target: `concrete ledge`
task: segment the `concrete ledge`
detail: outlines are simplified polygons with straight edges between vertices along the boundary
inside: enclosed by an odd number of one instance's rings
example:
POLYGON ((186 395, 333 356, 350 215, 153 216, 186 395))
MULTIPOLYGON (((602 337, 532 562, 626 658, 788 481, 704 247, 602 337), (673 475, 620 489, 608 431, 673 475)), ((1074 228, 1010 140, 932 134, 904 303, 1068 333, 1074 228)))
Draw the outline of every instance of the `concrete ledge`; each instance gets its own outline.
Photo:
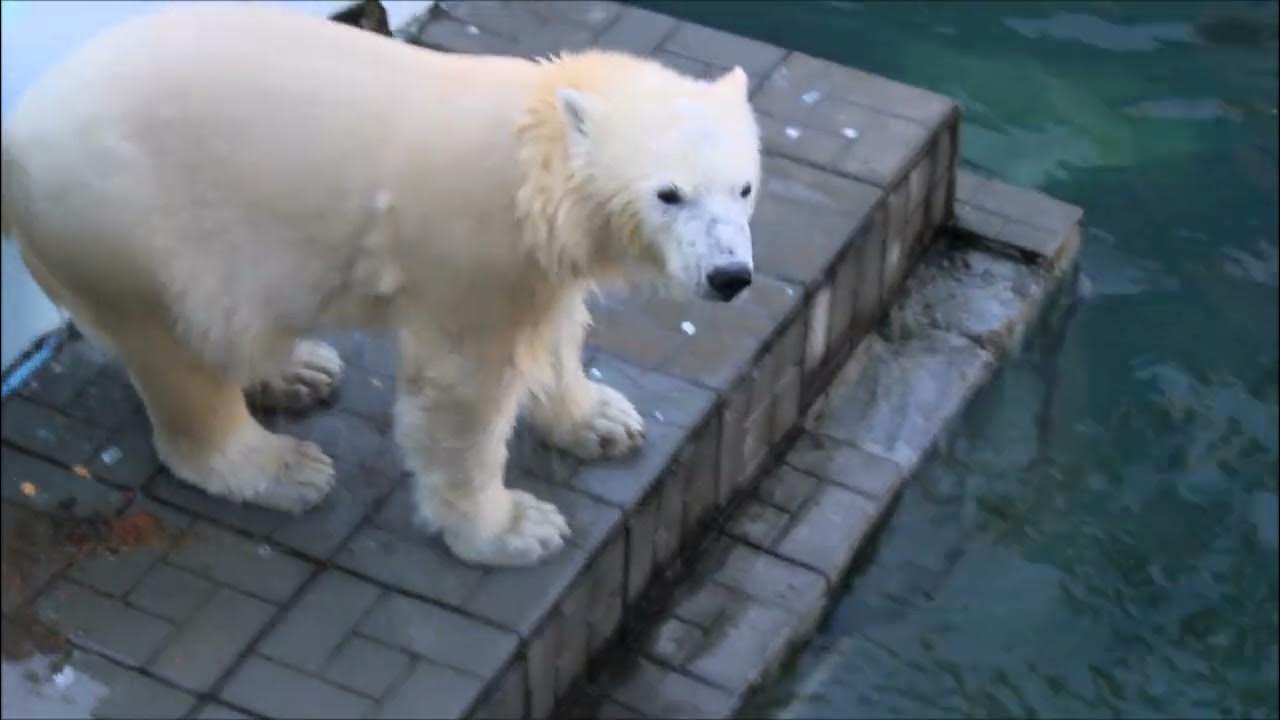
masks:
POLYGON ((1015 271, 985 299, 967 299, 971 286, 927 261, 921 279, 941 272, 950 283, 907 295, 933 298, 949 311, 935 318, 919 309, 889 322, 915 339, 871 335, 955 213, 958 114, 944 97, 764 44, 611 2, 440 2, 413 26, 410 41, 450 51, 535 55, 588 46, 621 47, 707 77, 739 64, 750 74, 766 134, 765 176, 754 227, 761 280, 733 305, 603 298, 585 360, 591 374, 627 394, 650 423, 647 447, 625 460, 584 464, 546 447, 521 426, 512 443, 507 482, 557 502, 575 529, 572 544, 543 567, 496 571, 464 566, 409 525, 401 459, 389 434, 395 370, 389 338, 362 334, 332 338, 349 365, 331 408, 307 415, 263 418, 271 428, 318 442, 336 460, 339 486, 319 507, 298 518, 217 500, 172 479, 155 458, 144 412, 124 373, 84 343, 72 343, 4 405, 5 623, 9 627, 52 625, 70 641, 72 666, 139 690, 112 706, 117 715, 138 713, 159 693, 176 712, 327 716, 544 717, 571 698, 591 667, 687 557, 703 584, 688 590, 643 658, 612 672, 614 708, 701 715, 730 713, 744 692, 815 623, 828 591, 883 505, 856 474, 826 477, 820 456, 793 456, 788 469, 774 470, 779 453, 793 443, 843 442, 838 468, 876 466, 875 487, 888 493, 925 450, 939 418, 953 412, 1018 334, 1023 311, 970 323, 971 316, 1024 296, 1015 271), (890 395, 872 378, 849 386, 878 425, 803 425, 811 406, 848 404, 826 390, 855 348, 866 378, 933 376, 929 397, 890 395), (169 529, 161 541, 105 553, 70 551, 59 539, 70 509, 106 524, 146 515, 169 529), (832 545, 831 524, 857 517, 858 533, 832 545), (53 539, 28 549, 32 536, 53 539), (954 357, 973 361, 957 372, 954 357), (889 422, 905 411, 908 426, 889 422))
POLYGON ((986 237, 980 247, 959 235, 931 249, 876 333, 863 339, 832 385, 814 405, 795 444, 724 518, 711 543, 699 550, 701 559, 601 670, 565 707, 570 716, 678 717, 732 717, 752 691, 812 631, 861 547, 875 534, 901 488, 970 397, 987 381, 1004 355, 1016 351, 1021 338, 1073 268, 1079 245, 1081 212, 1037 193, 987 180, 991 194, 985 210, 1007 224, 1039 224, 1048 239, 1034 250, 1052 264, 1019 259, 989 248, 1008 242, 986 237), (1038 211, 1046 206, 1063 210, 1053 219, 1038 211))

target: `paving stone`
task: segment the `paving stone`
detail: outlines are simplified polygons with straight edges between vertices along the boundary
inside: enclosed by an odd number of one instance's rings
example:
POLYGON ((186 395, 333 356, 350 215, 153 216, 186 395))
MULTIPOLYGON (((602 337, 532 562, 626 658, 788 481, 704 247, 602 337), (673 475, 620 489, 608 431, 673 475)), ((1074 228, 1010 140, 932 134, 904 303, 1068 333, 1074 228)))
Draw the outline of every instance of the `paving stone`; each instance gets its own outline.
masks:
POLYGON ((675 617, 663 617, 656 625, 647 632, 647 636, 641 646, 644 652, 650 656, 671 666, 680 667, 695 656, 706 640, 707 630, 675 617))
POLYGON ((558 22, 551 22, 537 28, 527 29, 522 32, 516 54, 529 58, 542 58, 558 55, 565 52, 580 52, 590 49, 596 34, 595 30, 571 24, 558 22))
POLYGON ((885 503, 894 496, 906 478, 906 471, 894 462, 845 443, 813 433, 804 433, 785 457, 786 464, 814 476, 840 484, 880 503, 885 503))
POLYGON ((685 484, 688 479, 678 473, 670 473, 659 486, 659 498, 653 542, 654 558, 654 568, 664 567, 679 548, 683 536, 685 484))
POLYGON ((367 527, 358 532, 346 545, 334 560, 337 565, 355 574, 365 576, 407 592, 424 596, 455 607, 462 605, 484 577, 484 572, 478 568, 465 565, 453 558, 438 537, 403 537, 378 527, 367 527))
POLYGON ((335 486, 321 503, 296 518, 289 518, 271 534, 271 538, 283 545, 317 560, 326 560, 335 555, 375 505, 391 491, 397 479, 374 472, 361 470, 341 473, 335 486))
POLYGON ((958 225, 962 230, 982 237, 991 238, 998 237, 1007 219, 1000 215, 974 206, 966 202, 957 201, 956 206, 956 216, 958 225))
POLYGON ((411 39, 412 43, 450 52, 477 54, 499 54, 508 55, 515 54, 517 47, 516 41, 490 32, 477 32, 472 24, 459 21, 446 17, 433 20, 427 24, 419 35, 411 39))
POLYGON ((395 377, 397 369, 397 352, 395 339, 389 332, 355 331, 328 334, 320 337, 339 351, 346 365, 361 368, 381 377, 395 377))
POLYGON ((726 533, 732 537, 766 549, 783 534, 790 519, 788 513, 750 497, 731 517, 725 529, 726 533))
POLYGON ((753 478, 767 457, 769 452, 772 426, 772 400, 770 396, 767 406, 763 407, 747 418, 744 439, 744 457, 745 463, 743 467, 744 478, 753 478))
POLYGON ((858 138, 847 145, 844 151, 835 161, 835 168, 853 177, 881 188, 888 188, 905 175, 923 150, 930 137, 930 130, 911 121, 883 113, 868 107, 839 99, 823 98, 810 120, 817 128, 840 133, 845 128, 856 129, 858 138))
POLYGON ((476 677, 439 664, 424 660, 419 660, 410 676, 380 704, 374 716, 381 718, 425 717, 438 718, 462 717, 478 696, 482 687, 482 681, 476 677))
POLYGON ((627 536, 628 551, 627 561, 626 602, 630 603, 634 602, 647 585, 654 566, 654 545, 661 494, 655 491, 628 517, 627 536))
POLYGON ((653 53, 669 33, 673 31, 677 23, 674 18, 656 13, 631 5, 623 5, 616 21, 597 38, 596 44, 599 48, 626 52, 643 56, 653 53))
POLYGON ((606 545, 593 562, 589 571, 591 588, 588 609, 589 651, 593 656, 612 636, 622 620, 626 581, 626 533, 619 531, 606 545))
POLYGON ((982 378, 990 374, 995 366, 992 355, 965 339, 949 333, 924 329, 899 342, 886 342, 875 335, 865 341, 867 357, 861 372, 847 383, 832 384, 829 412, 814 426, 814 430, 867 450, 909 468, 917 464, 941 427, 963 404, 982 378))
POLYGON ((94 456, 88 466, 90 473, 95 477, 116 485, 132 488, 139 488, 162 469, 162 465, 155 451, 149 422, 128 425, 113 432, 94 456))
POLYGON ((560 615, 561 631, 558 651, 555 663, 555 694, 557 698, 561 697, 582 672, 586 664, 590 639, 589 624, 590 577, 585 572, 565 593, 555 611, 560 615))
POLYGON ((617 508, 570 488, 549 483, 522 473, 516 473, 508 478, 507 487, 529 492, 557 506, 572 529, 568 542, 593 553, 603 540, 612 533, 621 520, 621 513, 617 508))
POLYGON ((359 624, 358 632, 369 637, 437 662, 486 678, 494 676, 514 654, 518 638, 514 633, 498 629, 445 608, 402 595, 391 593, 383 596, 359 624))
POLYGON ((1044 258, 1055 258, 1059 246, 1066 232, 1047 230, 1028 223, 1022 222, 1020 218, 1006 221, 994 239, 1044 258))
POLYGON ((490 571, 476 586, 462 605, 470 612, 500 626, 511 630, 526 638, 552 610, 569 587, 586 566, 588 553, 577 546, 566 545, 560 552, 537 566, 490 571))
POLYGON ((602 0, 539 0, 531 4, 533 12, 552 21, 565 21, 599 31, 611 26, 619 16, 623 6, 616 3, 602 0))
POLYGON ((652 53, 651 57, 669 68, 687 76, 703 80, 712 81, 726 73, 727 68, 698 59, 687 57, 662 48, 652 53))
POLYGON ((783 557, 817 570, 832 584, 839 580, 850 564, 854 554, 872 528, 878 509, 864 498, 834 483, 823 483, 810 503, 799 512, 787 532, 772 545, 772 550, 783 557))
POLYGON ((119 364, 108 362, 100 367, 96 373, 85 383, 70 401, 58 406, 69 416, 106 430, 113 430, 129 425, 148 425, 145 406, 132 384, 127 371, 119 364))
POLYGON ((0 559, 0 589, 3 611, 6 615, 32 598, 60 571, 74 558, 74 550, 66 546, 63 528, 50 515, 19 505, 4 502, 0 509, 0 537, 2 541, 0 559))
POLYGON ((78 561, 68 569, 68 577, 110 596, 119 597, 128 592, 146 574, 165 551, 164 547, 141 546, 116 553, 105 551, 93 552, 90 556, 78 561))
MULTIPOLYGON (((706 629, 672 618, 660 625, 659 634, 646 649, 654 656, 706 682, 740 696, 783 660, 788 649, 811 620, 804 620, 786 611, 754 601, 744 596, 735 596, 719 608, 717 615, 706 629)), ((816 618, 816 607, 807 617, 816 618)))
POLYGON ((274 603, 282 603, 288 600, 311 574, 313 566, 265 543, 255 542, 201 520, 193 527, 186 540, 170 551, 169 562, 274 603))
POLYGON ((0 487, 4 500, 45 512, 56 512, 80 517, 114 513, 124 504, 126 497, 120 492, 22 452, 3 446, 0 450, 0 487))
POLYGON ((197 720, 249 720, 250 716, 228 707, 219 703, 206 703, 193 717, 197 720))
POLYGON ((392 427, 392 409, 396 393, 395 379, 391 376, 381 376, 358 367, 347 367, 342 374, 339 384, 335 390, 332 401, 336 409, 368 420, 379 433, 388 433, 392 427))
POLYGON ((857 102, 880 111, 909 119, 927 127, 935 127, 943 123, 955 110, 955 103, 945 96, 797 52, 791 52, 781 66, 772 73, 761 93, 773 86, 790 92, 786 99, 799 100, 804 94, 816 91, 823 95, 857 102))
POLYGON ((745 455, 747 424, 747 415, 753 389, 752 377, 743 377, 739 383, 725 398, 720 421, 721 432, 717 488, 719 505, 725 506, 746 480, 746 459, 745 455))
POLYGON ((633 404, 649 426, 659 422, 689 429, 699 424, 715 404, 715 394, 708 390, 658 372, 651 371, 632 365, 624 360, 604 353, 595 353, 586 366, 588 377, 623 393, 633 404))
POLYGON ((568 484, 584 462, 565 451, 550 445, 527 417, 520 417, 508 444, 509 458, 506 471, 510 475, 518 474, 532 477, 556 485, 568 484))
POLYGON ((402 676, 410 661, 410 657, 399 650, 358 636, 351 636, 344 641, 325 668, 323 677, 335 684, 374 698, 380 698, 391 685, 402 676))
POLYGON ((684 583, 677 587, 671 600, 667 614, 709 632, 713 631, 726 610, 745 601, 749 596, 741 590, 729 587, 716 581, 713 577, 694 574, 692 582, 684 583))
POLYGON ((813 384, 812 374, 824 366, 830 333, 830 310, 832 290, 829 280, 828 283, 818 288, 809 304, 806 320, 806 343, 804 367, 806 375, 806 387, 813 384))
POLYGON ((742 544, 726 540, 717 542, 718 547, 710 549, 703 568, 706 575, 731 588, 737 589, 767 604, 782 608, 798 615, 809 613, 813 608, 820 607, 826 591, 826 584, 822 576, 810 570, 777 558, 742 544))
MULTIPOLYGON (((108 690, 93 706, 93 716, 104 718, 174 718, 184 716, 195 703, 195 699, 190 695, 99 656, 83 652, 75 653, 68 664, 78 678, 86 678, 108 690)), ((75 680, 67 691, 75 693, 75 680)))
POLYGON ((842 250, 879 201, 882 192, 870 185, 841 179, 781 158, 766 156, 763 161, 762 192, 751 223, 756 267, 759 272, 799 285, 813 286, 842 250))
POLYGON ((848 139, 840 134, 818 130, 796 123, 762 114, 756 114, 761 137, 761 144, 766 156, 774 155, 815 165, 824 168, 834 168, 836 158, 845 151, 848 139))
POLYGON ((20 397, 12 397, 4 401, 2 411, 2 433, 5 440, 25 450, 68 466, 72 466, 88 462, 105 437, 104 431, 20 397))
POLYGON ((699 25, 682 22, 662 44, 662 48, 676 54, 726 68, 731 68, 736 65, 741 66, 751 79, 753 86, 762 80, 787 54, 785 50, 768 44, 699 25))
POLYGON ((69 568, 68 576, 76 581, 109 595, 120 597, 129 592, 164 554, 183 531, 191 525, 191 518, 142 498, 131 506, 125 515, 145 513, 155 518, 163 530, 156 533, 158 537, 147 544, 135 545, 116 551, 103 548, 96 548, 79 559, 69 568))
POLYGON ((778 381, 778 385, 773 403, 771 425, 771 432, 770 445, 777 445, 782 439, 798 422, 801 405, 801 383, 803 374, 800 366, 793 366, 785 371, 778 381))
POLYGON ((578 470, 569 482, 574 489, 620 508, 627 509, 634 507, 650 490, 670 465, 682 446, 686 436, 686 431, 673 425, 662 423, 652 423, 646 427, 646 440, 640 450, 624 457, 592 461, 578 470))
POLYGON ((795 514, 813 494, 819 482, 813 477, 782 465, 762 479, 757 491, 758 497, 763 501, 789 514, 795 514))
POLYGON ((314 674, 320 671, 329 657, 375 602, 381 592, 377 587, 340 571, 326 570, 309 586, 287 614, 258 645, 257 652, 266 657, 314 674))
POLYGON ((909 245, 907 233, 908 200, 905 182, 900 182, 891 192, 887 201, 886 234, 884 257, 884 265, 881 276, 882 300, 887 306, 897 299, 902 284, 905 280, 909 262, 909 245))
POLYGON ((500 678, 493 682, 488 692, 473 708, 470 717, 479 720, 520 720, 526 716, 526 696, 527 684, 525 659, 519 659, 509 665, 500 678))
POLYGON ((1025 323, 1029 299, 1042 295, 1047 278, 1041 269, 996 253, 967 249, 931 253, 920 265, 913 279, 919 286, 902 304, 898 316, 909 325, 930 327, 957 334, 991 352, 1001 352, 1016 344, 1025 323))
POLYGON ((207 691, 234 663, 276 611, 276 607, 228 588, 221 588, 203 608, 179 630, 161 653, 147 666, 157 676, 184 688, 197 692, 207 691))
POLYGON ((683 533, 687 536, 695 531, 716 505, 718 496, 718 472, 720 419, 714 416, 690 439, 683 467, 677 471, 684 473, 685 503, 683 518, 683 533))
POLYGON ((563 618, 556 615, 547 619, 530 638, 526 650, 526 658, 529 713, 531 718, 544 718, 549 717, 556 701, 555 673, 556 659, 559 653, 560 635, 563 629, 563 618))
POLYGON ((859 339, 874 329, 885 309, 882 281, 885 247, 887 240, 887 206, 882 204, 876 208, 855 239, 848 263, 854 268, 853 279, 855 286, 853 296, 852 331, 859 339))
POLYGON ((965 170, 957 173, 957 198, 971 205, 1046 231, 1059 235, 1081 220, 1083 214, 1080 208, 1063 202, 1032 189, 1010 185, 991 178, 983 178, 965 170))
POLYGON ((91 590, 59 579, 36 601, 36 608, 43 621, 57 628, 79 645, 97 651, 132 667, 142 666, 163 644, 173 627, 170 623, 129 607, 122 602, 99 594, 91 590))
POLYGON ((221 694, 224 700, 267 717, 282 718, 298 718, 304 720, 337 719, 361 717, 372 704, 369 700, 320 680, 258 656, 249 656, 229 679, 221 694))
POLYGON ((127 596, 128 602, 138 608, 175 623, 181 623, 190 617, 213 596, 216 588, 212 583, 186 570, 162 562, 155 564, 127 596))
POLYGON ((624 706, 638 710, 648 716, 658 718, 692 718, 725 717, 732 713, 736 700, 723 690, 643 659, 634 657, 626 661, 611 680, 611 697, 624 706))
POLYGON ((288 514, 247 503, 240 503, 214 496, 172 475, 167 469, 162 469, 149 486, 148 491, 153 497, 222 525, 228 526, 256 536, 268 536, 288 520, 288 514))
MULTIPOLYGON (((663 330, 656 342, 666 347, 660 355, 667 358, 657 369, 708 388, 722 390, 730 385, 744 372, 776 325, 795 309, 801 295, 793 286, 762 276, 733 303, 713 303, 701 301, 678 302, 667 299, 628 302, 623 305, 602 307, 597 313, 593 333, 616 322, 627 328, 649 326, 663 330)), ((601 335, 588 336, 591 346, 645 367, 650 366, 601 342, 601 335)))
POLYGON ((600 720, 626 720, 643 718, 644 716, 635 711, 625 707, 616 702, 606 699, 598 706, 597 711, 590 716, 600 720))
POLYGON ((66 338, 52 357, 35 371, 25 384, 18 390, 17 395, 50 408, 67 408, 82 389, 87 385, 109 360, 108 353, 82 338, 66 338))

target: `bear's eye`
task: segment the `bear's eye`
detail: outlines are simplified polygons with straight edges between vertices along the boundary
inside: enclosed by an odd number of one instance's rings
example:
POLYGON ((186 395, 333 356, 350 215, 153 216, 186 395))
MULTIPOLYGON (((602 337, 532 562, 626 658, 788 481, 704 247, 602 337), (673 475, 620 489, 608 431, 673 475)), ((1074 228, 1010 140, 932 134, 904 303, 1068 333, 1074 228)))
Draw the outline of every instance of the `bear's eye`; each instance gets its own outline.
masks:
POLYGON ((683 198, 679 190, 673 186, 669 186, 662 189, 657 192, 657 198, 666 205, 677 205, 681 203, 683 198))
POLYGON ((749 197, 753 189, 751 183, 746 183, 742 188, 740 192, 740 196, 744 199, 749 197))

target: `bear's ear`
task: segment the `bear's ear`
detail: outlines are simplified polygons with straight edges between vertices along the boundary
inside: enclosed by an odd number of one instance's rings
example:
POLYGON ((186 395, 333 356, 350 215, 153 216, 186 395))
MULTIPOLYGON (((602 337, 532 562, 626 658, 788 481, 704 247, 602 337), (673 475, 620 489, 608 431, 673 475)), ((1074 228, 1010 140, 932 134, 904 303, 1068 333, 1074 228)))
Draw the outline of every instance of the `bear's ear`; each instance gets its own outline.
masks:
POLYGON ((744 70, 739 66, 738 65, 716 80, 716 84, 736 95, 746 97, 748 93, 748 77, 744 70))
POLYGON ((557 105, 565 124, 567 139, 571 147, 575 149, 581 149, 586 143, 591 122, 591 117, 594 110, 594 99, 579 91, 571 88, 561 88, 557 93, 557 105))

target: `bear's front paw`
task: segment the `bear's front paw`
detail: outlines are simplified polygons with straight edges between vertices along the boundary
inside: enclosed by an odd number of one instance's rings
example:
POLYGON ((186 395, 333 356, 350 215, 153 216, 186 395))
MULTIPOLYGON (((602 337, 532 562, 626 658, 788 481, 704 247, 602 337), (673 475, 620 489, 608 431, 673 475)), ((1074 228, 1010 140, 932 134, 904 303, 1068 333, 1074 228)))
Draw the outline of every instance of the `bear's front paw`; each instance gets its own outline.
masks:
POLYGON ((583 459, 590 460, 602 457, 618 457, 628 453, 642 445, 645 438, 644 421, 629 400, 619 392, 610 387, 597 383, 592 383, 595 398, 588 411, 574 422, 553 430, 549 434, 551 443, 583 459))
POLYGON ((503 489, 510 499, 510 515, 505 527, 495 532, 487 533, 466 524, 444 528, 443 539, 453 553, 461 560, 478 565, 511 567, 533 565, 560 551, 571 531, 559 508, 524 491, 503 489))

